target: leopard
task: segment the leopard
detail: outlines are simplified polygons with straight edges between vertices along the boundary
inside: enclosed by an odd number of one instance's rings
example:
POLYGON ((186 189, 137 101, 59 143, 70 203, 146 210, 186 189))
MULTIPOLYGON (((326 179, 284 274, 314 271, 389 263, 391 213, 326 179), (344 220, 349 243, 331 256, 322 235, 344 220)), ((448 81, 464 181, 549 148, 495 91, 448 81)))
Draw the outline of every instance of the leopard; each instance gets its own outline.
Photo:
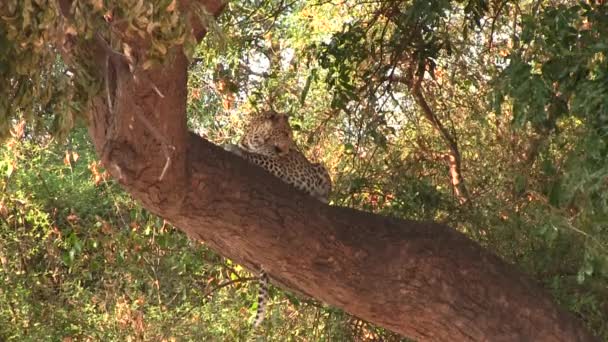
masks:
POLYGON ((328 203, 329 196, 332 186, 331 179, 327 170, 321 163, 311 163, 297 147, 293 138, 293 132, 286 115, 277 113, 273 111, 268 111, 250 121, 240 141, 238 146, 230 144, 224 146, 225 149, 262 168, 284 182, 306 193, 324 203, 328 203))
MULTIPOLYGON (((311 163, 297 147, 293 138, 293 132, 288 121, 288 116, 274 111, 267 111, 249 122, 239 142, 239 146, 231 144, 224 145, 225 149, 262 168, 284 182, 302 191, 324 203, 328 203, 332 185, 332 181, 326 168, 320 163, 311 163)), ((268 290, 269 282, 267 273, 262 269, 259 276, 258 306, 253 325, 256 329, 264 320, 268 298, 268 290)))

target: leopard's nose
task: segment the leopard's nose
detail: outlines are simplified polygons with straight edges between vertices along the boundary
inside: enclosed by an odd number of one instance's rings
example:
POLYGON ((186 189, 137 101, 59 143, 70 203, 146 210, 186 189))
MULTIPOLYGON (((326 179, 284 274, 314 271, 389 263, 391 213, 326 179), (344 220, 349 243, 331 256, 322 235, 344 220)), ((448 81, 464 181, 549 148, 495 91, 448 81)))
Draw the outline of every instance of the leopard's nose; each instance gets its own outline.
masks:
POLYGON ((282 148, 279 146, 275 146, 275 151, 278 155, 282 156, 287 154, 289 150, 288 148, 282 148))

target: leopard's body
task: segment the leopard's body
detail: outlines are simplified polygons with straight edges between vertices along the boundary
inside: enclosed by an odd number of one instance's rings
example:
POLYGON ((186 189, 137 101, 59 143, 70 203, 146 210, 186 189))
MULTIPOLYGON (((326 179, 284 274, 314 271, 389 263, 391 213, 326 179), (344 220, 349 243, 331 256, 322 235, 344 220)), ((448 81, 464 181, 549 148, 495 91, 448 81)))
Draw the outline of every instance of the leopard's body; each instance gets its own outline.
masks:
POLYGON ((321 163, 310 163, 301 152, 296 150, 290 150, 287 155, 280 157, 271 157, 242 150, 235 152, 248 161, 261 167, 276 177, 300 190, 327 204, 331 186, 331 179, 326 169, 321 163))

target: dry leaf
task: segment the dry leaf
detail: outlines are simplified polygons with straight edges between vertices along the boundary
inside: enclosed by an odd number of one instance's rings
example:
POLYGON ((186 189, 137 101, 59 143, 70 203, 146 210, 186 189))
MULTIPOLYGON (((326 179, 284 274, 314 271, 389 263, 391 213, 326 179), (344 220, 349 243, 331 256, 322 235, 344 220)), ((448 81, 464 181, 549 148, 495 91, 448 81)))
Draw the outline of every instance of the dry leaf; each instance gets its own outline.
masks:
POLYGON ((167 12, 171 12, 175 11, 176 5, 176 0, 174 0, 167 6, 166 10, 167 12))

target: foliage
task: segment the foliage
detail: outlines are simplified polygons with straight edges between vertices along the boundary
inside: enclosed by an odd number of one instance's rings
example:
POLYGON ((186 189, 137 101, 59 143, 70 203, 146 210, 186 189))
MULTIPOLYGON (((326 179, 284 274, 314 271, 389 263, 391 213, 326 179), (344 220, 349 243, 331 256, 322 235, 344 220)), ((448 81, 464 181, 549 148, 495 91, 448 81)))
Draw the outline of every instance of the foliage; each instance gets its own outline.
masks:
MULTIPOLYGON (((299 147, 313 160, 325 162, 335 183, 331 203, 398 217, 442 221, 465 233, 537 279, 566 308, 575 313, 601 338, 608 339, 608 102, 608 6, 602 2, 560 0, 551 2, 466 0, 460 1, 230 1, 212 36, 194 48, 186 20, 170 0, 134 5, 128 1, 74 1, 73 11, 83 14, 67 26, 67 33, 90 38, 97 32, 119 53, 130 39, 112 34, 112 26, 126 21, 130 34, 153 40, 151 54, 138 63, 142 69, 163 61, 171 46, 182 44, 193 59, 189 76, 189 123, 198 133, 219 144, 239 137, 246 117, 268 106, 290 114, 299 147), (456 171, 468 191, 467 201, 460 201, 452 183, 456 171)), ((86 108, 89 95, 103 90, 103 77, 87 66, 86 51, 69 71, 57 50, 46 47, 66 32, 56 21, 54 2, 9 1, 0 5, 0 131, 6 133, 21 117, 29 121, 23 141, 6 146, 0 167, 4 175, 0 213, 3 218, 0 248, 3 274, 0 339, 41 338, 120 339, 130 336, 145 339, 239 339, 251 336, 247 326, 255 296, 244 271, 177 234, 159 219, 149 215, 103 178, 94 165, 90 150, 80 132, 69 139, 67 164, 56 164, 66 155, 64 149, 48 143, 47 130, 65 134, 86 108), (50 312, 54 329, 40 325, 50 312), (209 292, 232 280, 234 284, 209 292), (87 178, 96 175, 99 185, 87 178)), ((273 291, 271 318, 258 333, 269 339, 362 339, 379 330, 366 325, 358 330, 347 315, 273 291)))
MULTIPOLYGON (((238 340, 257 336, 260 332, 251 331, 250 323, 255 313, 257 286, 242 268, 210 251, 202 244, 191 241, 161 219, 149 214, 135 203, 113 183, 108 181, 93 156, 92 149, 81 129, 70 136, 68 147, 54 144, 39 145, 28 140, 10 142, 2 151, 0 162, 2 195, 0 201, 0 337, 1 341, 48 340, 238 340)), ((274 297, 264 330, 267 340, 323 339, 342 340, 349 334, 347 318, 342 313, 284 297, 273 291, 274 297)))
MULTIPOLYGON (((32 1, 6 0, 0 3, 0 82, 0 138, 6 138, 13 119, 20 115, 36 123, 39 130, 64 138, 88 107, 90 97, 102 91, 102 80, 108 75, 95 66, 91 50, 87 44, 94 40, 103 40, 108 48, 123 56, 129 55, 131 41, 136 37, 148 40, 150 47, 138 62, 130 58, 131 67, 146 69, 167 61, 168 51, 174 46, 182 46, 187 51, 193 51, 196 42, 188 21, 183 19, 175 0, 158 0, 133 2, 129 0, 103 1, 73 1, 64 17, 59 1, 38 0, 32 1), (73 52, 69 56, 62 51, 67 48, 73 52), (125 28, 117 34, 117 25, 125 28)), ((209 27, 213 27, 209 14, 200 6, 195 8, 196 17, 205 19, 209 27)))

